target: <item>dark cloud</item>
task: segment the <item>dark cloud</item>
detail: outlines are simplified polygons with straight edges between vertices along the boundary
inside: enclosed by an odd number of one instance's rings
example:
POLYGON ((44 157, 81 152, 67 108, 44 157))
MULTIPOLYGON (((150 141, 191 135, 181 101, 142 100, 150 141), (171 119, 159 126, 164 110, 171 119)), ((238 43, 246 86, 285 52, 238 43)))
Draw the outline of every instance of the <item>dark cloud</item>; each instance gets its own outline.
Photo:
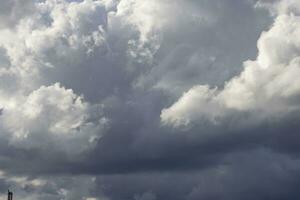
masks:
POLYGON ((300 167, 299 128, 299 86, 298 82, 299 48, 297 36, 299 29, 298 9, 300 5, 297 1, 241 1, 235 0, 215 1, 203 0, 197 1, 141 0, 27 1, 4 1, 0 11, 0 80, 0 191, 3 198, 8 187, 15 191, 16 199, 75 200, 145 200, 188 199, 222 200, 253 199, 262 200, 297 199, 300 195, 298 191, 300 167))

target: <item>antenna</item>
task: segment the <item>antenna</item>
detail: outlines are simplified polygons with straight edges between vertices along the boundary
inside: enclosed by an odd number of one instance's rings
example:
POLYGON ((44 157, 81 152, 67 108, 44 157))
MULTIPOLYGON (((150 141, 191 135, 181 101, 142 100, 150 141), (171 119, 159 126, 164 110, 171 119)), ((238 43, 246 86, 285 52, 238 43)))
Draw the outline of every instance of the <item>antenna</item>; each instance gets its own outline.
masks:
POLYGON ((12 192, 8 190, 8 200, 13 200, 13 193, 12 192))

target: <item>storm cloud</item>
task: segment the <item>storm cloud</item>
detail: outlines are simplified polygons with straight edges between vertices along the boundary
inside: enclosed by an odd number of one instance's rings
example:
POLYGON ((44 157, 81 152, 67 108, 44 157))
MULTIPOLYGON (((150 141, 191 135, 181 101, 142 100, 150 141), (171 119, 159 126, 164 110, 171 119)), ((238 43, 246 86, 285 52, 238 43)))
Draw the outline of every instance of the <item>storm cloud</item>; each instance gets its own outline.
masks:
POLYGON ((300 83, 298 79, 300 72, 300 3, 296 0, 116 0, 28 0, 24 1, 4 0, 0 10, 0 199, 4 199, 8 188, 14 191, 16 199, 77 200, 197 200, 227 200, 252 199, 263 200, 296 199, 300 197, 298 189, 300 177, 299 121, 300 117, 300 83))

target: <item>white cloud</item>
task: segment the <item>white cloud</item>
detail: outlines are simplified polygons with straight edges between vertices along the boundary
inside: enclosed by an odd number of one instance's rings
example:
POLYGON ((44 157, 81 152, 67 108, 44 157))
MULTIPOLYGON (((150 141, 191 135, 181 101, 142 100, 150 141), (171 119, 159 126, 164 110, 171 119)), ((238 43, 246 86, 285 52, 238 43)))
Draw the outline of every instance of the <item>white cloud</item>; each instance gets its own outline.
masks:
POLYGON ((221 110, 222 108, 218 101, 216 97, 217 91, 216 89, 211 89, 207 86, 195 86, 187 92, 183 94, 183 96, 171 107, 162 111, 161 116, 164 123, 170 123, 176 126, 184 125, 188 125, 194 119, 203 119, 208 118, 213 121, 215 121, 217 117, 221 115, 221 110), (202 110, 199 112, 199 108, 202 110))
MULTIPOLYGON (((6 27, 0 29, 0 48, 1 52, 0 61, 0 108, 4 110, 1 114, 1 123, 2 135, 7 135, 11 143, 20 147, 29 148, 54 148, 71 153, 80 152, 84 149, 90 147, 96 139, 100 137, 101 128, 106 127, 107 119, 103 117, 98 105, 92 105, 85 101, 82 96, 78 96, 74 90, 64 88, 64 81, 61 77, 71 79, 75 82, 74 74, 70 73, 77 68, 85 68, 82 62, 88 60, 91 54, 99 53, 99 49, 106 52, 105 30, 107 23, 106 9, 103 1, 90 1, 74 2, 47 0, 45 1, 33 1, 29 4, 34 11, 22 18, 23 14, 16 21, 14 28, 6 27), (97 110, 97 114, 94 113, 93 109, 97 110)), ((14 1, 7 1, 15 12, 22 5, 14 1)))
POLYGON ((19 96, 2 103, 3 111, 1 118, 1 124, 4 131, 11 135, 11 140, 12 144, 25 147, 26 148, 34 147, 49 148, 54 145, 59 149, 66 151, 70 153, 79 152, 88 147, 99 136, 101 129, 105 126, 107 122, 104 118, 100 118, 98 122, 89 122, 92 110, 92 106, 85 102, 83 98, 77 95, 70 89, 66 89, 57 84, 47 87, 43 86, 29 94, 28 96, 19 96))
MULTIPOLYGON (((29 90, 35 89, 45 82, 45 80, 50 81, 44 77, 43 72, 52 68, 63 72, 65 67, 71 67, 67 64, 74 64, 85 58, 97 48, 106 49, 104 29, 106 25, 106 13, 104 5, 98 1, 85 1, 78 3, 68 3, 64 1, 56 1, 48 0, 44 2, 35 3, 36 13, 32 16, 21 20, 14 30, 6 29, 1 30, 0 45, 4 50, 5 56, 10 61, 10 66, 4 71, 0 75, 5 78, 7 76, 14 77, 16 83, 12 82, 11 84, 20 84, 16 87, 29 90), (68 60, 74 60, 73 62, 67 63, 68 60)), ((50 77, 53 79, 56 77, 50 77)))
MULTIPOLYGON (((180 30, 179 24, 184 25, 191 23, 196 26, 202 24, 214 22, 215 16, 208 12, 196 3, 192 1, 181 1, 159 0, 121 0, 116 7, 116 12, 110 12, 108 19, 110 28, 114 29, 121 25, 123 33, 119 35, 126 33, 128 37, 128 48, 127 52, 132 59, 133 62, 141 63, 152 64, 156 53, 160 48, 164 38, 164 35, 170 32, 180 30), (130 30, 128 33, 123 30, 130 30)), ((207 4, 204 0, 203 5, 207 4)))
POLYGON ((199 120, 199 116, 204 116, 208 118, 224 117, 230 110, 243 111, 252 111, 259 110, 263 112, 263 115, 269 116, 289 113, 291 111, 299 110, 300 106, 297 100, 300 94, 300 83, 298 78, 300 74, 300 42, 299 38, 300 30, 300 17, 295 13, 289 15, 281 14, 277 17, 272 27, 268 31, 263 32, 258 42, 258 54, 257 59, 253 61, 249 60, 244 63, 244 69, 241 74, 231 79, 225 84, 224 89, 208 89, 202 86, 194 86, 189 92, 185 93, 179 101, 169 108, 163 110, 161 116, 162 122, 176 125, 199 120))
MULTIPOLYGON (((163 12, 165 5, 164 1, 138 0, 121 0, 117 6, 117 12, 110 12, 109 18, 110 26, 116 26, 121 25, 126 31, 126 26, 130 29, 128 41, 128 47, 129 47, 127 51, 128 55, 138 62, 146 62, 151 63, 154 55, 160 46, 161 40, 161 29, 165 21, 162 17, 163 12)), ((109 27, 113 30, 115 27, 109 27)))

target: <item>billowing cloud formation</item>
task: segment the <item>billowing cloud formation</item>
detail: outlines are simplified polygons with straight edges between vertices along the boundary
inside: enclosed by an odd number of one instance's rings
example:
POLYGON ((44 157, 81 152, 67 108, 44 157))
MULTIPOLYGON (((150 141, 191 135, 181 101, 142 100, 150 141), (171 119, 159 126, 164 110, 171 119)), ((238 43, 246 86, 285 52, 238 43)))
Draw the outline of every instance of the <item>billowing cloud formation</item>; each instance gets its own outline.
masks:
POLYGON ((217 1, 203 0, 27 0, 23 1, 5 0, 0 10, 0 198, 4 199, 8 188, 12 189, 18 199, 116 200, 215 199, 229 200, 242 199, 298 199, 300 195, 297 188, 299 184, 299 96, 299 58, 300 6, 297 0, 259 0, 251 1, 221 0, 217 1))
MULTIPOLYGON (((285 114, 299 109, 298 99, 300 94, 299 82, 296 77, 300 74, 299 65, 299 42, 300 22, 299 17, 291 14, 280 14, 276 19, 269 31, 263 32, 258 42, 258 54, 257 59, 253 61, 249 60, 244 63, 244 69, 239 76, 234 77, 225 84, 224 89, 211 89, 210 86, 194 86, 191 90, 184 94, 180 100, 168 109, 162 111, 162 121, 168 123, 172 123, 176 125, 185 124, 198 119, 202 116, 213 120, 222 117, 233 110, 240 111, 259 111, 269 115, 285 114)), ((278 4, 282 7, 282 1, 278 4)))
POLYGON ((80 146, 83 146, 93 142, 98 138, 97 134, 100 130, 99 124, 103 125, 107 122, 103 118, 97 123, 88 122, 91 108, 82 98, 75 95, 72 90, 67 90, 56 83, 55 85, 47 87, 42 86, 42 87, 34 91, 26 97, 19 96, 16 100, 10 99, 10 102, 3 103, 8 106, 3 107, 2 119, 1 117, 3 129, 12 134, 6 137, 11 137, 12 144, 20 146, 24 145, 26 148, 40 146, 48 147, 50 144, 51 148, 57 144, 59 145, 55 148, 63 148, 71 152, 77 151, 81 149, 80 146))
POLYGON ((106 21, 105 7, 102 3, 89 1, 80 3, 73 3, 49 1, 35 3, 35 14, 30 17, 22 19, 15 28, 2 30, 1 44, 4 66, 1 70, 2 86, 0 90, 1 95, 0 105, 2 109, 2 122, 3 132, 7 132, 12 134, 12 143, 20 144, 29 147, 52 145, 49 139, 61 143, 70 143, 74 150, 98 138, 97 134, 100 130, 98 126, 103 122, 104 118, 95 119, 95 123, 89 120, 92 107, 70 89, 66 89, 55 82, 64 80, 59 80, 51 74, 53 70, 63 74, 66 67, 71 67, 85 57, 88 57, 92 51, 100 46, 105 46, 103 31, 106 21), (79 60, 68 63, 68 60, 76 58, 79 60), (86 142, 81 144, 83 137, 86 142), (47 141, 45 145, 43 141, 47 141))

